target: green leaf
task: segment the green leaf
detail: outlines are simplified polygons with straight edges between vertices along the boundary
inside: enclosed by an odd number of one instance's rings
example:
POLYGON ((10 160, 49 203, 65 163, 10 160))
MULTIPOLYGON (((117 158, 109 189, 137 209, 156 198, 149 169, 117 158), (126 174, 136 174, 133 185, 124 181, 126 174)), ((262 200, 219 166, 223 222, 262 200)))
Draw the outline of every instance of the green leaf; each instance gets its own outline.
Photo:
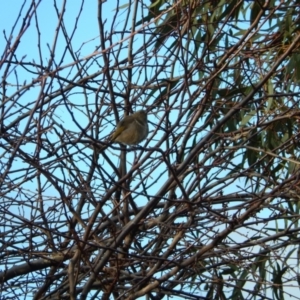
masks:
POLYGON ((251 119, 255 116, 257 112, 253 110, 251 111, 246 115, 244 116, 241 122, 241 126, 245 126, 250 120, 251 119))

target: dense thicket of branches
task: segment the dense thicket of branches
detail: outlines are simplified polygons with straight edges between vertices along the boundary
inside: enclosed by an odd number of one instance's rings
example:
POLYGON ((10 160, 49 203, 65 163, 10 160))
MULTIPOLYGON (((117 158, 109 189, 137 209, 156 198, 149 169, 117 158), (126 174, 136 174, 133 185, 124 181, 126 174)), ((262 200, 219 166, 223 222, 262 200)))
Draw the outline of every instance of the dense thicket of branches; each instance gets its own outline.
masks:
POLYGON ((299 153, 300 1, 199 1, 195 0, 153 1, 98 1, 98 5, 89 1, 40 1, 11 6, 2 2, 2 12, 9 14, 9 20, 2 24, 1 49, 0 163, 1 299, 66 299, 134 299, 147 295, 149 299, 159 299, 171 295, 179 299, 299 299, 299 205, 300 195, 299 153), (140 109, 147 109, 150 131, 147 141, 134 148, 109 143, 108 136, 122 116, 140 109))

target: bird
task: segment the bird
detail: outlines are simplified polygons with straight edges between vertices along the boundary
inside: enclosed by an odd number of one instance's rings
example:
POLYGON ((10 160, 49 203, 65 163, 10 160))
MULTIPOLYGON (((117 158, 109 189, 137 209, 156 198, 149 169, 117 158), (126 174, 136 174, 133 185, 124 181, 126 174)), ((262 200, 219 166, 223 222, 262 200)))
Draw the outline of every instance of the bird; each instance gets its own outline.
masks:
POLYGON ((130 115, 125 117, 117 124, 116 128, 111 137, 111 142, 116 142, 121 143, 127 145, 137 145, 147 137, 149 130, 148 128, 147 113, 145 110, 140 110, 130 115))

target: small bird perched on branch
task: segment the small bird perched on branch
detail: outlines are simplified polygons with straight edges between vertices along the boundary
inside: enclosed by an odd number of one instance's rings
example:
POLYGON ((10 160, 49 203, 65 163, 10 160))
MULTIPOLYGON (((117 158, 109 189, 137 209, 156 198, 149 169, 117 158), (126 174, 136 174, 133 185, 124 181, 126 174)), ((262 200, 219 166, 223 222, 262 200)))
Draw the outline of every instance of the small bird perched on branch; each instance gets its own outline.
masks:
POLYGON ((128 145, 134 145, 138 144, 146 138, 148 134, 149 129, 148 128, 147 115, 147 111, 141 110, 133 114, 125 117, 118 123, 116 128, 112 135, 111 140, 112 142, 116 142, 128 145))

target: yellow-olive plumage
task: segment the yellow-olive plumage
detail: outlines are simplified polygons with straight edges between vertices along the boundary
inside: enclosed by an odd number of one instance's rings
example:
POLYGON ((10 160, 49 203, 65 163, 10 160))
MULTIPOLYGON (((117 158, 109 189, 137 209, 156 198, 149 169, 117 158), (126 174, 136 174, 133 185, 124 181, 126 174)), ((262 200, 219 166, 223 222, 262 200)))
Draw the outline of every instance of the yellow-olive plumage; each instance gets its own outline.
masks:
POLYGON ((117 125, 115 132, 112 134, 111 141, 120 143, 128 145, 135 145, 146 139, 148 134, 147 111, 141 110, 133 114, 125 117, 117 125))

